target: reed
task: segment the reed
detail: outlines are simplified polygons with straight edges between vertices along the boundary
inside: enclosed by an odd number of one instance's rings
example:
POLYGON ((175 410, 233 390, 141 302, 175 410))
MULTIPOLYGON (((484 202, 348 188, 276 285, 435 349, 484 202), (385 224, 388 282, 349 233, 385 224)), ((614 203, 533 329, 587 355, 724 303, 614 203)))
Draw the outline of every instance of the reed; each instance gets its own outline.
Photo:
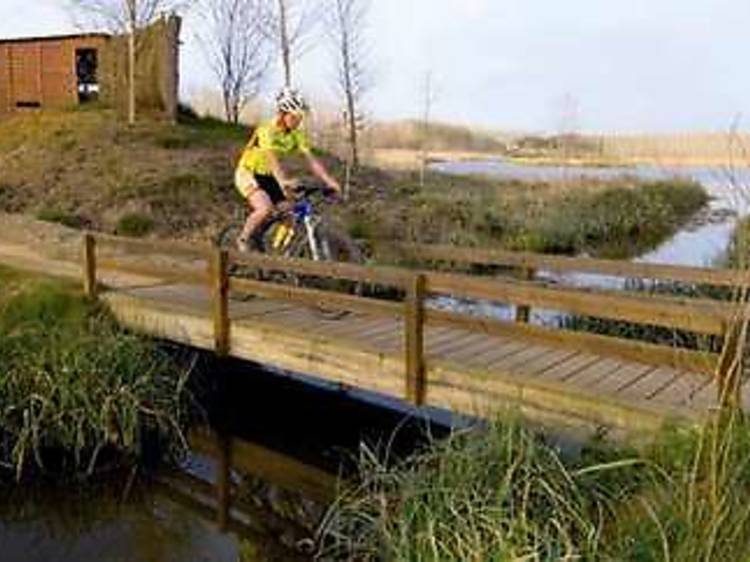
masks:
POLYGON ((153 437, 176 453, 185 448, 180 425, 185 415, 185 385, 189 371, 179 367, 167 353, 140 337, 121 330, 105 311, 88 302, 68 287, 52 282, 15 278, 5 275, 0 304, 0 466, 20 477, 40 473, 89 475, 106 464, 137 461, 145 456, 147 444, 153 437))
POLYGON ((594 442, 576 454, 564 455, 544 439, 512 420, 499 418, 488 427, 456 434, 445 441, 436 441, 425 451, 396 463, 363 448, 358 486, 344 489, 319 528, 319 560, 458 561, 556 561, 563 560, 676 562, 746 560, 750 558, 750 508, 745 499, 750 490, 750 426, 741 415, 731 413, 717 418, 701 430, 665 428, 649 446, 637 450, 594 442))

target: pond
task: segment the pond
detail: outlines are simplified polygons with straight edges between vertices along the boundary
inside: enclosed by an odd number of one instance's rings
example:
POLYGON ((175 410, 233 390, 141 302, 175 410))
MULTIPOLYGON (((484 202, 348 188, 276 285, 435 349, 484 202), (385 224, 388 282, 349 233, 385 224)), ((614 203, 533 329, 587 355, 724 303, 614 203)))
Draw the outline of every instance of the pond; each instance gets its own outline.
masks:
MULTIPOLYGON (((695 181, 703 185, 710 197, 709 204, 671 237, 652 250, 632 259, 636 262, 705 267, 721 266, 738 220, 748 215, 750 208, 750 168, 688 168, 643 166, 598 168, 590 167, 525 165, 503 160, 484 161, 440 162, 433 165, 433 169, 439 172, 460 175, 475 174, 506 179, 529 181, 556 181, 589 178, 610 180, 627 176, 647 180, 656 180, 678 177, 695 181)), ((562 285, 611 289, 622 288, 626 279, 604 275, 574 273, 558 274, 540 272, 539 278, 562 285)), ((484 302, 457 302, 451 299, 440 299, 434 304, 440 308, 448 308, 510 320, 515 317, 515 307, 484 302)), ((532 311, 531 322, 538 324, 555 324, 563 317, 559 313, 537 309, 532 311)))

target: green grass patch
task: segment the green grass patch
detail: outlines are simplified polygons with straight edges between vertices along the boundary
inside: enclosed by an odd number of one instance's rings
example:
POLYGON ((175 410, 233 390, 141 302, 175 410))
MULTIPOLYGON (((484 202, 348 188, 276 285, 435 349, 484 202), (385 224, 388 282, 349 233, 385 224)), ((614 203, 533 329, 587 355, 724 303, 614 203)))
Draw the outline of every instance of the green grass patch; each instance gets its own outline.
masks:
POLYGON ((473 177, 449 177, 430 174, 423 189, 414 184, 415 178, 407 176, 381 196, 383 200, 367 198, 364 189, 353 201, 348 219, 352 224, 367 220, 371 236, 376 239, 477 246, 493 246, 514 250, 566 254, 586 253, 606 257, 630 257, 656 246, 673 233, 709 200, 701 185, 683 181, 644 182, 628 179, 605 182, 583 182, 574 185, 512 182, 473 177))
POLYGON ((86 220, 78 214, 69 212, 56 207, 47 207, 37 211, 36 218, 43 221, 61 224, 68 227, 78 229, 84 228, 86 224, 86 220))
POLYGON ((694 213, 708 202, 708 197, 700 185, 689 182, 669 182, 646 183, 633 187, 609 187, 599 192, 570 193, 548 203, 542 213, 520 226, 520 231, 509 246, 514 249, 570 254, 585 252, 604 257, 618 258, 636 255, 655 246, 673 232, 694 213))
POLYGON ((708 424, 700 431, 665 429, 650 446, 637 450, 592 445, 579 454, 565 456, 541 437, 512 421, 498 420, 485 429, 455 434, 447 440, 434 442, 428 450, 394 463, 366 449, 362 454, 358 485, 344 489, 324 521, 319 538, 319 553, 323 559, 407 562, 546 560, 634 562, 749 560, 750 552, 750 507, 745 499, 750 490, 750 425, 740 417, 731 415, 708 424))
POLYGON ((129 213, 124 215, 118 220, 115 231, 119 235, 134 237, 142 237, 152 232, 155 227, 155 222, 150 216, 139 213, 129 213))
POLYGON ((3 281, 0 297, 0 454, 0 465, 18 478, 37 473, 66 474, 90 474, 107 462, 137 461, 142 453, 147 434, 158 434, 164 442, 179 447, 183 445, 180 426, 183 414, 185 373, 165 354, 148 341, 120 329, 104 310, 84 299, 66 285, 33 277, 22 276, 2 270, 0 276, 3 281))
POLYGON ((213 117, 201 117, 190 111, 182 110, 179 115, 177 125, 158 132, 154 137, 154 142, 158 147, 170 150, 185 150, 193 148, 207 147, 231 143, 239 143, 246 142, 249 137, 249 131, 246 126, 229 123, 213 117))

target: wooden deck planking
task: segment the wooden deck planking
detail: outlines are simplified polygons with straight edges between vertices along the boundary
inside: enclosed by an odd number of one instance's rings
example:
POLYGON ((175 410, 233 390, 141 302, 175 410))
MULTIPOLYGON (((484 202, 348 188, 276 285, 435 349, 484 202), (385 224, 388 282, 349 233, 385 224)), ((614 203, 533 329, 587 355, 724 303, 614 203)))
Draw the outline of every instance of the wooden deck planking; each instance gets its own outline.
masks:
POLYGON ((693 397, 711 381, 708 377, 685 371, 679 371, 669 385, 661 389, 648 399, 654 402, 670 404, 682 404, 689 405, 693 397))
POLYGON ((634 362, 621 365, 618 369, 607 377, 596 382, 590 387, 593 391, 602 393, 613 394, 625 387, 636 382, 640 378, 644 376, 649 372, 655 369, 655 366, 634 362))
POLYGON ((577 351, 552 348, 549 352, 525 364, 518 366, 517 370, 521 374, 529 376, 533 376, 562 363, 577 354, 577 351))
MULTIPOLYGON (((629 408, 647 407, 647 403, 701 407, 705 400, 701 400, 703 388, 678 378, 676 371, 520 339, 471 331, 463 328, 427 325, 425 329, 425 345, 429 380, 442 381, 439 375, 447 364, 468 374, 453 381, 454 391, 449 391, 444 379, 439 389, 428 390, 428 394, 444 400, 447 392, 456 392, 465 406, 472 401, 481 402, 498 393, 491 388, 506 388, 496 396, 506 395, 506 400, 524 402, 536 394, 536 385, 551 381, 585 397, 600 395, 623 403, 629 408), (667 399, 672 384, 674 393, 697 401, 667 399), (488 377, 479 386, 471 372, 485 372, 488 377)), ((402 319, 375 316, 363 313, 351 313, 336 319, 328 318, 313 307, 269 299, 254 298, 247 300, 230 300, 230 312, 233 318, 231 340, 233 353, 242 357, 288 369, 298 370, 333 381, 402 397, 404 388, 403 372, 404 324, 402 319)), ((198 334, 204 348, 210 348, 212 335, 210 319, 211 303, 210 294, 205 290, 184 291, 179 285, 133 288, 124 293, 140 302, 141 312, 150 308, 182 314, 191 309, 193 319, 174 329, 198 334), (203 321, 202 328, 197 326, 199 319, 203 321)), ((168 318, 159 333, 173 329, 168 318)), ((574 398, 568 397, 560 401, 577 403, 574 398)))
POLYGON ((434 350, 447 343, 453 342, 457 335, 461 333, 459 329, 446 327, 426 327, 424 331, 424 348, 426 354, 431 354, 434 350))
POLYGON ((579 353, 560 363, 550 367, 538 373, 538 377, 542 379, 555 380, 562 380, 580 370, 585 368, 598 361, 601 357, 587 353, 579 353))
POLYGON ((661 390, 666 387, 678 376, 679 372, 674 369, 667 367, 660 367, 651 371, 631 384, 626 386, 617 392, 615 396, 638 401, 647 401, 661 390))
POLYGON ((531 346, 531 343, 519 340, 509 340, 501 344, 496 347, 476 356, 471 362, 472 366, 488 370, 490 365, 494 362, 499 360, 519 353, 531 346))
POLYGON ((549 349, 543 346, 537 345, 532 345, 519 352, 507 356, 494 361, 488 365, 488 370, 504 372, 513 372, 515 367, 543 356, 549 349))
POLYGON ((438 357, 442 358, 451 357, 452 353, 459 351, 477 342, 478 334, 464 331, 462 332, 457 332, 452 340, 444 342, 440 346, 436 346, 432 349, 428 348, 426 350, 426 355, 429 357, 438 357))
POLYGON ((443 359, 457 364, 466 363, 470 364, 474 362, 475 358, 496 349, 502 344, 502 340, 481 334, 474 334, 473 340, 461 348, 453 351, 443 359))
POLYGON ((592 386, 604 380, 624 364, 621 361, 608 358, 604 358, 580 370, 575 372, 564 379, 566 383, 590 390, 592 386))

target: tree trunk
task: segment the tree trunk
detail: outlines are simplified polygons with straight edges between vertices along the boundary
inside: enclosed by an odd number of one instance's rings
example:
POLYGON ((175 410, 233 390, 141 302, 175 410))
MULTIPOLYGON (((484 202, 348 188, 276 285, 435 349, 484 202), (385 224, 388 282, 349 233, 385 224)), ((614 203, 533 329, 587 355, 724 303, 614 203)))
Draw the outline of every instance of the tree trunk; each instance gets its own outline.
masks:
POLYGON ((131 126, 135 123, 136 113, 135 74, 135 66, 136 62, 135 49, 136 17, 136 0, 127 0, 129 24, 128 49, 128 122, 131 126))
POLYGON ((285 85, 290 88, 291 84, 291 47, 290 47, 288 31, 287 10, 286 0, 278 0, 279 8, 279 17, 280 33, 282 60, 284 68, 285 78, 285 85))
POLYGON ((354 169, 358 168, 359 164, 357 136, 357 112, 355 98, 352 81, 352 68, 351 55, 349 49, 348 33, 344 29, 342 45, 342 49, 344 72, 345 91, 347 104, 349 142, 351 154, 351 162, 354 169))

